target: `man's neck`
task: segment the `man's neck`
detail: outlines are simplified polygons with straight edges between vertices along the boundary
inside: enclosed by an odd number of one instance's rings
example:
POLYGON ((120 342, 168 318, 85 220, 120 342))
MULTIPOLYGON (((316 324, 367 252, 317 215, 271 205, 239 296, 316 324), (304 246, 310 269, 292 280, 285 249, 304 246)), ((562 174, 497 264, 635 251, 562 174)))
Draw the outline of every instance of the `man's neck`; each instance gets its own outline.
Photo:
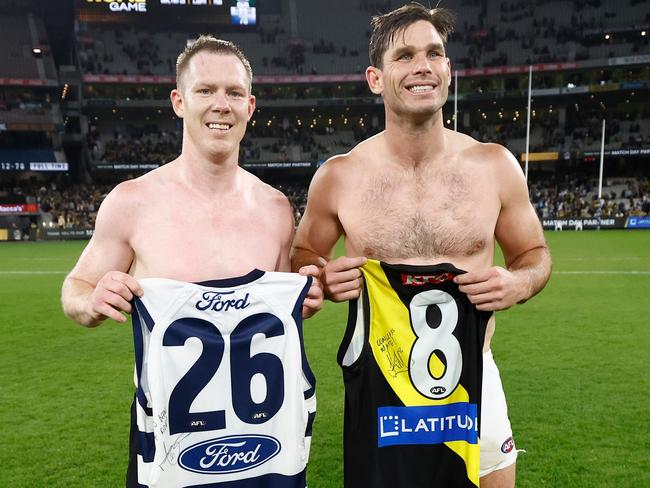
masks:
POLYGON ((216 159, 211 159, 189 148, 184 147, 182 152, 177 161, 180 181, 191 190, 207 199, 218 197, 238 191, 241 183, 238 162, 238 152, 216 159))
POLYGON ((437 159, 446 149, 445 129, 441 110, 433 116, 421 121, 401 117, 395 114, 386 113, 386 120, 385 139, 389 151, 396 156, 396 161, 403 165, 416 166, 437 159))

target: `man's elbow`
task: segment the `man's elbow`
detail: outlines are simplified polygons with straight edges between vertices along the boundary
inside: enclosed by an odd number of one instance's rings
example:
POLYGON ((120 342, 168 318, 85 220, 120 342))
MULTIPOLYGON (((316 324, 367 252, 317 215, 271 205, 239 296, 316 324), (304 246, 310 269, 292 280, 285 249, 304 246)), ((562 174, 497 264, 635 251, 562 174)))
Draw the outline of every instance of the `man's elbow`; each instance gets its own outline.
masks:
POLYGON ((310 249, 297 245, 292 246, 290 253, 291 266, 292 272, 297 272, 302 267, 308 265, 315 265, 320 268, 324 267, 327 262, 327 260, 314 251, 310 249))

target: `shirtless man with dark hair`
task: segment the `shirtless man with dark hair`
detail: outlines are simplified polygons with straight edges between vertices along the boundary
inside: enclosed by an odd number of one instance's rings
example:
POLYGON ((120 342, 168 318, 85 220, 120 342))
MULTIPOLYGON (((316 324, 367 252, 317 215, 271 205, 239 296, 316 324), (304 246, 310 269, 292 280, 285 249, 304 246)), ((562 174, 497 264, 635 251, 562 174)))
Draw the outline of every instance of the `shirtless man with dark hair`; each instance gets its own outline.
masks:
MULTIPOLYGON (((385 130, 358 145, 348 153, 331 158, 317 172, 310 186, 306 210, 299 226, 292 250, 292 265, 295 270, 307 264, 319 264, 326 297, 335 302, 359 298, 362 284, 360 268, 369 258, 393 264, 426 265, 450 263, 468 273, 454 277, 454 281, 479 311, 503 310, 529 299, 545 286, 551 271, 551 259, 539 221, 529 201, 524 174, 513 155, 501 145, 480 143, 469 136, 444 128, 442 108, 447 100, 451 76, 450 62, 445 53, 446 38, 453 26, 453 16, 444 9, 428 9, 418 4, 410 4, 374 19, 370 46, 371 66, 366 69, 367 82, 372 92, 383 97, 386 119, 385 130), (332 260, 332 249, 341 235, 345 237, 346 256, 332 260), (495 240, 501 246, 505 259, 505 267, 493 266, 495 240)), ((491 355, 490 344, 496 326, 493 315, 488 323, 483 346, 483 376, 480 487, 514 487, 516 455, 505 400, 498 372, 491 355)))

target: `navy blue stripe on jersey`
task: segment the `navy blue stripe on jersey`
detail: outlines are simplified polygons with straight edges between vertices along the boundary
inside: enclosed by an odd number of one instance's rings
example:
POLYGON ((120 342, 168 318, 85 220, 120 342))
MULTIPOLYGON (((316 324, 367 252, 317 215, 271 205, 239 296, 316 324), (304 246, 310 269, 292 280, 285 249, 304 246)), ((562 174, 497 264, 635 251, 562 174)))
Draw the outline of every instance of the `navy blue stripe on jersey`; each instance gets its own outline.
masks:
POLYGON ((313 424, 316 416, 316 412, 310 412, 308 418, 305 434, 306 438, 307 437, 312 435, 313 424))
POLYGON ((138 298, 134 298, 133 303, 132 324, 133 328, 136 371, 138 382, 136 393, 136 395, 138 402, 145 412, 147 416, 153 416, 153 411, 149 406, 144 392, 141 386, 142 368, 142 363, 144 355, 143 336, 141 317, 143 317, 142 311, 145 311, 147 317, 151 320, 150 316, 146 311, 146 309, 142 303, 138 298))
POLYGON ((269 474, 253 478, 228 482, 222 482, 214 484, 206 484, 187 486, 183 488, 306 488, 306 472, 304 469, 302 472, 292 476, 288 476, 277 474, 269 474))
POLYGON ((155 454, 155 441, 153 432, 143 432, 138 430, 137 453, 143 457, 143 461, 148 463, 153 462, 155 454))
POLYGON ((292 316, 296 324, 300 340, 302 360, 302 367, 304 375, 311 386, 312 387, 304 392, 304 398, 307 399, 313 396, 315 393, 316 380, 314 374, 309 365, 306 355, 303 336, 302 306, 312 283, 312 277, 307 276, 307 281, 297 300, 294 308, 292 312, 292 316))
POLYGON ((135 301, 138 311, 145 325, 150 332, 153 330, 154 325, 154 321, 148 311, 144 305, 140 300, 136 298, 135 301))
POLYGON ((250 283, 257 280, 262 277, 266 273, 263 271, 258 269, 254 269, 247 274, 243 276, 225 279, 215 280, 211 280, 195 283, 198 285, 202 286, 222 288, 231 287, 237 286, 250 283))
POLYGON ((299 331, 302 332, 302 306, 310 287, 312 283, 312 277, 308 276, 306 283, 301 292, 298 298, 292 311, 292 316, 295 322, 299 327, 299 331))

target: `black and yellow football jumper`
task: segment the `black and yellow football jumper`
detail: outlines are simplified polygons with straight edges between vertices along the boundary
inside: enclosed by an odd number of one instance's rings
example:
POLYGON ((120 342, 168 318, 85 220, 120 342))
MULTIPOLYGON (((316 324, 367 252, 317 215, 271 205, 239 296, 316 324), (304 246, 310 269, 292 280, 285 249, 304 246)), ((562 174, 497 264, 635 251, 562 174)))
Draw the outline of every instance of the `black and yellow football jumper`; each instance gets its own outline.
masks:
POLYGON ((482 366, 482 349, 489 312, 479 312, 453 281, 453 277, 464 272, 447 263, 428 266, 396 265, 370 260, 362 268, 365 283, 361 298, 350 302, 348 324, 338 355, 338 361, 342 368, 345 387, 344 452, 344 483, 346 488, 476 488, 479 484, 479 427, 482 366))

